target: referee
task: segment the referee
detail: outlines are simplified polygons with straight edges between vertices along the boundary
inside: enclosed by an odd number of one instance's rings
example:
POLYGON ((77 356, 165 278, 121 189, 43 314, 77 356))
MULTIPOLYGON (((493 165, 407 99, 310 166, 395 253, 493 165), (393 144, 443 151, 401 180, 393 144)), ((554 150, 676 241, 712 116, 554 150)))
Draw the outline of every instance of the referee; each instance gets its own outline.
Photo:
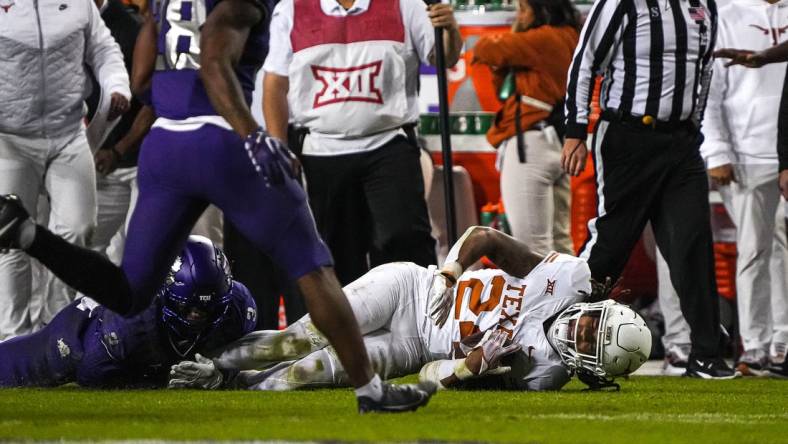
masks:
POLYGON ((618 278, 647 222, 652 222, 658 247, 669 265, 671 278, 679 296, 682 311, 691 329, 692 350, 685 375, 710 379, 727 379, 739 376, 721 359, 719 346, 720 330, 718 298, 715 278, 706 169, 699 152, 701 139, 699 128, 711 73, 711 58, 715 41, 717 14, 715 0, 597 0, 586 21, 570 68, 566 99, 567 129, 561 164, 570 175, 578 175, 583 170, 588 151, 585 141, 594 80, 598 74, 603 77, 600 101, 602 113, 594 132, 592 147, 597 184, 598 202, 597 217, 588 222, 589 236, 579 255, 587 260, 594 279, 618 278))

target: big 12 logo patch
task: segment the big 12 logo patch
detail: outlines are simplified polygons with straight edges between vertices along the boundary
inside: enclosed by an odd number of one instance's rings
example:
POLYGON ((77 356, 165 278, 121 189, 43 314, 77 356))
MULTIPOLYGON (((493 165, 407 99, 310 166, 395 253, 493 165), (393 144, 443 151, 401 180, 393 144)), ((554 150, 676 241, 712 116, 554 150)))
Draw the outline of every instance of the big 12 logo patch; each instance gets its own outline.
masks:
POLYGON ((383 104, 382 92, 375 83, 381 71, 382 59, 371 63, 349 68, 336 68, 311 65, 314 78, 323 84, 323 88, 314 97, 313 108, 317 108, 335 103, 354 101, 383 104))

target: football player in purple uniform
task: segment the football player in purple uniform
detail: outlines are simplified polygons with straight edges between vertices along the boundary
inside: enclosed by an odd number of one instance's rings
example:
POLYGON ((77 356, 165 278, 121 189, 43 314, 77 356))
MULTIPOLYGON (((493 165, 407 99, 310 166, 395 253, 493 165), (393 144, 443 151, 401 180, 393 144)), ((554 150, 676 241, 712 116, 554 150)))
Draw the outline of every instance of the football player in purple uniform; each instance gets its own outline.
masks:
POLYGON ((164 0, 142 27, 135 52, 132 88, 139 97, 149 91, 158 118, 142 146, 139 161, 139 198, 128 228, 128 236, 121 267, 117 267, 101 255, 66 242, 43 227, 35 225, 14 195, 0 197, 0 249, 20 248, 37 259, 69 285, 123 316, 133 316, 148 307, 157 287, 163 282, 170 265, 185 241, 192 226, 209 203, 216 204, 249 241, 273 258, 297 283, 304 296, 313 322, 333 345, 356 391, 360 412, 413 410, 427 403, 434 387, 392 386, 382 382, 372 369, 356 320, 333 271, 331 255, 318 235, 303 191, 295 177, 292 154, 281 141, 270 137, 255 121, 249 109, 255 75, 267 52, 268 21, 274 0, 164 0))
POLYGON ((55 386, 76 381, 80 386, 109 388, 132 387, 166 387, 170 366, 197 353, 205 354, 224 346, 254 330, 256 322, 256 304, 244 285, 232 280, 226 256, 206 238, 193 235, 170 269, 165 282, 150 306, 133 317, 122 317, 87 297, 81 297, 60 311, 45 328, 33 334, 19 337, 0 343, 0 387, 41 386, 55 386))

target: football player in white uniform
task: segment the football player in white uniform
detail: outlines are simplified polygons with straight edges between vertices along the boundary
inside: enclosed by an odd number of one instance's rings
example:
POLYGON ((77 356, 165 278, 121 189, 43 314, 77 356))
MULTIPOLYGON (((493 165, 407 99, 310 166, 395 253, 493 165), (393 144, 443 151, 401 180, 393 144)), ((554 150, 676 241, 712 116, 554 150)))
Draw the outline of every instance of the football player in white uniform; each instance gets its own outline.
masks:
MULTIPOLYGON (((567 383, 574 372, 593 389, 616 386, 612 378, 633 372, 650 356, 651 336, 642 318, 626 306, 611 301, 583 302, 606 299, 612 285, 593 282, 586 261, 556 252, 540 256, 510 236, 486 227, 471 227, 453 247, 442 269, 424 268, 411 263, 392 263, 377 267, 344 288, 360 327, 375 371, 387 379, 420 372, 420 379, 443 387, 483 385, 498 388, 524 390, 558 390, 567 383), (487 256, 500 268, 463 272, 483 256, 487 256)), ((350 383, 332 347, 306 316, 283 331, 256 331, 207 358, 199 356, 197 362, 185 361, 172 367, 170 387, 215 388, 221 387, 272 390, 346 386, 350 383)))

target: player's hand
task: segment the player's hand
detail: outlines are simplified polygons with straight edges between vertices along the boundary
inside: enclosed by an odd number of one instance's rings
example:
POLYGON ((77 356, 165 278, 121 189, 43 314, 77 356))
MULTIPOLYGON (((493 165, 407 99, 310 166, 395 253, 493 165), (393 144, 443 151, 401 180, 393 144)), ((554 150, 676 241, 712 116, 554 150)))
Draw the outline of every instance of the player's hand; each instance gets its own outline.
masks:
POLYGON ((120 153, 114 149, 99 149, 94 156, 94 160, 96 171, 102 175, 105 176, 113 172, 117 167, 118 163, 120 160, 120 153))
POLYGON ((782 192, 783 196, 787 199, 788 199, 788 169, 787 169, 780 171, 778 180, 780 189, 782 192))
POLYGON ((431 286, 429 292, 429 296, 428 315, 435 325, 440 328, 444 325, 451 311, 453 304, 453 289, 456 279, 452 280, 452 278, 440 271, 435 271, 431 286))
POLYGON ((216 367, 212 360, 204 357, 199 354, 195 354, 195 361, 183 361, 171 367, 170 378, 168 388, 183 388, 216 389, 222 386, 223 378, 221 373, 216 367))
POLYGON ((721 186, 727 186, 732 182, 736 182, 736 178, 734 172, 732 164, 725 164, 709 169, 708 174, 711 179, 716 185, 721 186))
POLYGON ((584 139, 571 138, 567 138, 564 143, 561 155, 561 164, 564 171, 571 176, 579 176, 585 168, 588 152, 585 141, 584 139))
POLYGON ((244 143, 245 149, 253 166, 258 173, 262 175, 268 186, 273 185, 280 185, 284 183, 286 176, 296 179, 296 165, 300 165, 297 159, 282 140, 272 137, 260 127, 259 127, 247 137, 244 143))
POLYGON ((725 63, 725 67, 728 67, 736 65, 740 65, 751 68, 758 68, 766 64, 765 58, 761 52, 757 52, 750 50, 744 50, 728 48, 724 48, 716 51, 712 54, 717 58, 722 58, 731 59, 725 63))
POLYGON ((518 343, 511 343, 508 337, 508 333, 499 329, 492 329, 487 331, 482 339, 465 359, 465 364, 468 370, 476 376, 493 375, 499 375, 509 372, 511 368, 500 365, 500 360, 504 357, 520 350, 522 346, 518 343), (508 341, 510 345, 506 345, 508 341))
POLYGON ((450 4, 440 3, 436 3, 427 6, 428 16, 434 28, 456 28, 458 25, 453 13, 453 8, 450 4))
POLYGON ((123 114, 129 109, 130 105, 129 101, 126 97, 119 93, 115 92, 111 94, 111 99, 109 112, 107 118, 108 121, 112 121, 119 117, 123 114))

